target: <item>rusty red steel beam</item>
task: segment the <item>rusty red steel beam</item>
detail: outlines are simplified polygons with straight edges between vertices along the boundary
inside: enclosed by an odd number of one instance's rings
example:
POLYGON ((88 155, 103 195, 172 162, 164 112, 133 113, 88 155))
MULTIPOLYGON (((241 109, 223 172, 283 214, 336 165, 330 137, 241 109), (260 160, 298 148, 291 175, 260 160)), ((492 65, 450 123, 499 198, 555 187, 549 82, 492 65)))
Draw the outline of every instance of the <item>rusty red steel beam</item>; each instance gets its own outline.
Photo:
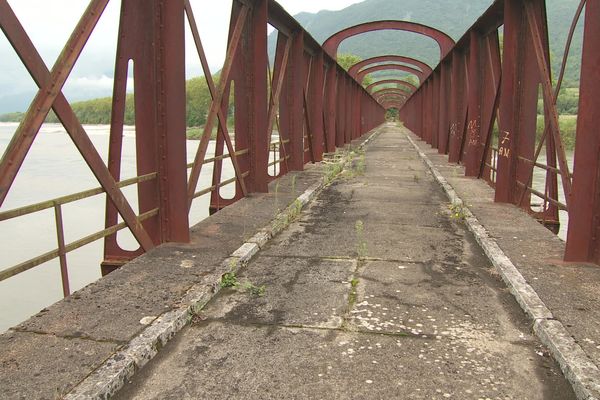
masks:
POLYGON ((459 49, 453 52, 451 61, 452 65, 451 79, 452 81, 451 87, 450 108, 450 123, 448 145, 448 152, 449 162, 454 163, 458 163, 461 159, 461 147, 467 122, 468 105, 466 101, 467 85, 466 56, 464 52, 459 49))
POLYGON ((465 155, 465 175, 472 177, 481 177, 484 160, 491 142, 491 138, 499 97, 499 78, 501 66, 497 31, 482 37, 477 31, 471 31, 471 46, 469 54, 469 85, 470 89, 469 94, 468 118, 465 155))
POLYGON ((272 140, 272 135, 274 127, 274 124, 280 102, 281 90, 282 89, 285 76, 284 72, 287 68, 292 41, 291 39, 281 32, 278 35, 276 53, 275 66, 271 86, 271 98, 268 111, 267 123, 269 147, 272 140))
POLYGON ((441 80, 440 85, 439 100, 442 105, 440 109, 438 129, 438 154, 446 154, 448 151, 448 139, 450 124, 450 115, 448 107, 445 105, 445 101, 450 97, 451 81, 451 63, 445 59, 441 64, 440 75, 441 80))
MULTIPOLYGON (((121 152, 129 65, 133 68, 135 99, 134 103, 136 134, 135 140, 137 172, 138 176, 156 173, 157 179, 139 183, 137 187, 139 211, 140 215, 158 208, 158 214, 142 223, 156 244, 167 242, 189 242, 189 223, 186 198, 177 194, 186 191, 187 183, 185 87, 184 52, 182 48, 185 38, 182 32, 185 26, 184 1, 147 0, 124 0, 121 4, 121 15, 118 37, 109 145, 109 170, 114 179, 119 179, 121 172, 121 152), (162 21, 158 25, 153 21, 162 21)), ((142 253, 143 249, 128 252, 118 245, 116 232, 104 238, 104 259, 101 266, 103 275, 109 273, 142 253)), ((118 215, 114 205, 106 201, 105 225, 107 229, 118 224, 118 215)))
POLYGON ((286 146, 287 153, 290 157, 289 161, 289 168, 293 171, 302 171, 304 168, 304 161, 305 155, 304 148, 304 107, 303 103, 305 79, 306 75, 304 57, 304 31, 295 31, 291 39, 291 45, 289 59, 285 72, 285 79, 283 85, 281 95, 284 105, 279 109, 281 130, 280 135, 288 142, 286 146))
POLYGON ((420 70, 424 73, 428 75, 433 71, 431 67, 427 64, 414 58, 405 56, 397 55, 385 55, 381 56, 378 56, 366 59, 356 63, 349 68, 348 72, 351 76, 356 77, 359 71, 364 68, 370 65, 380 63, 403 63, 420 70))
POLYGON ((454 40, 449 36, 441 31, 426 25, 406 21, 388 20, 376 21, 360 24, 350 27, 338 32, 331 36, 323 43, 323 47, 332 57, 337 58, 337 52, 340 45, 343 41, 354 36, 370 32, 384 30, 395 30, 416 33, 430 38, 436 41, 440 48, 440 59, 444 58, 446 54, 450 51, 455 44, 454 40))
MULTIPOLYGON (((324 150, 324 117, 323 119, 324 103, 323 95, 324 91, 324 54, 320 50, 312 59, 312 66, 311 71, 310 84, 307 90, 307 97, 308 107, 307 112, 311 127, 312 137, 314 141, 313 149, 314 162, 322 161, 324 150)), ((357 113, 359 119, 362 113, 357 113)))
MULTIPOLYGON (((215 101, 218 95, 217 89, 214 83, 200 36, 195 18, 189 0, 185 0, 184 5, 185 13, 188 19, 193 38, 198 54, 210 94, 212 100, 215 101)), ((235 153, 235 150, 230 137, 227 125, 227 118, 222 106, 217 110, 218 128, 218 133, 224 140, 231 158, 237 181, 241 188, 243 196, 247 193, 244 177, 235 153)))
MULTIPOLYGON (((439 117, 438 150, 442 153, 443 139, 447 136, 451 162, 464 160, 468 175, 479 177, 492 173, 490 167, 484 164, 492 163, 491 138, 494 121, 498 118, 500 128, 498 158, 495 175, 496 201, 510 202, 523 207, 543 223, 558 224, 558 194, 556 178, 560 173, 569 215, 569 230, 565 260, 570 261, 600 263, 600 164, 600 141, 595 133, 600 122, 598 106, 591 100, 600 88, 600 45, 600 6, 595 2, 587 2, 584 35, 584 50, 581 73, 581 90, 574 174, 570 173, 561 138, 556 103, 567 60, 563 58, 557 86, 553 87, 550 74, 547 18, 544 0, 497 0, 459 41, 457 45, 400 110, 400 114, 411 128, 436 147, 428 119, 439 117), (532 171, 545 142, 548 161, 546 176, 546 197, 543 212, 532 212, 530 203, 532 171), (542 89, 546 128, 540 142, 536 146, 535 129, 537 117, 538 86, 542 89), (450 125, 448 130, 442 109, 437 110, 436 100, 449 97, 444 93, 449 93, 450 125), (504 23, 504 50, 502 65, 500 59, 497 28, 504 23)), ((565 54, 567 54, 576 24, 586 2, 582 0, 577 9, 567 41, 565 54)))
POLYGON ((527 19, 535 51, 537 64, 541 78, 541 85, 545 107, 550 124, 550 128, 556 148, 556 152, 561 173, 561 178, 565 194, 567 209, 570 203, 572 190, 572 184, 571 177, 565 151, 561 138, 556 105, 553 94, 550 69, 549 54, 541 36, 542 29, 532 3, 526 0, 525 4, 527 19))
POLYGON ((417 87, 411 83, 404 80, 398 79, 383 79, 385 80, 375 81, 365 88, 368 92, 373 93, 375 88, 380 85, 388 85, 390 84, 399 86, 403 86, 409 89, 410 92, 413 93, 417 90, 417 87))
POLYGON ((366 76, 374 72, 383 71, 402 71, 407 72, 416 76, 420 83, 424 82, 427 76, 425 73, 415 68, 409 66, 397 64, 379 64, 364 69, 360 71, 357 75, 356 79, 361 85, 366 76))
POLYGON ((486 172, 490 175, 492 171, 485 165, 492 162, 492 151, 491 153, 492 136, 495 122, 499 117, 498 107, 500 99, 501 71, 501 60, 499 34, 495 31, 487 35, 484 41, 485 52, 483 61, 486 67, 485 72, 486 81, 482 83, 488 92, 486 98, 487 102, 483 111, 484 115, 482 118, 482 131, 485 135, 483 146, 483 151, 479 160, 480 168, 478 178, 483 178, 486 172), (493 97, 493 102, 489 101, 493 97))
POLYGON ((402 96, 406 98, 408 98, 411 94, 411 93, 399 88, 383 88, 379 90, 372 93, 372 96, 377 99, 380 96, 389 93, 394 93, 402 96))
POLYGON ((403 107, 405 103, 402 102, 390 101, 389 102, 385 102, 381 104, 387 109, 394 108, 399 109, 403 107))
POLYGON ((406 102, 406 97, 401 95, 388 93, 390 94, 385 94, 377 98, 377 100, 380 104, 387 100, 392 99, 398 100, 399 101, 406 102))
MULTIPOLYGON (((60 93, 70 73, 84 46, 108 3, 108 0, 94 0, 88 6, 68 40, 50 72, 49 77, 40 82, 40 87, 26 114, 12 138, 0 162, 0 170, 4 172, 0 177, 0 205, 2 205, 15 178, 18 171, 24 160, 56 98, 60 93)), ((12 30, 13 36, 16 30, 22 28, 7 2, 2 0, 3 13, 8 17, 2 24, 3 31, 12 30)), ((23 62, 28 62, 26 52, 18 52, 23 62)), ((24 44, 15 42, 13 38, 12 46, 24 44)), ((38 72, 44 73, 43 68, 38 67, 38 72)), ((20 46, 15 49, 20 50, 20 46)))
MULTIPOLYGON (((587 0, 581 0, 573 18, 565 46, 564 54, 559 73, 556 85, 554 89, 553 104, 556 104, 566 70, 568 58, 570 51, 573 37, 587 0)), ((539 143, 532 161, 536 163, 545 143, 547 150, 547 158, 548 166, 556 168, 556 162, 553 156, 556 152, 553 137, 548 138, 549 122, 545 117, 545 128, 541 137, 539 143)), ((551 198, 558 199, 557 175, 555 171, 547 169, 547 181, 551 181, 547 189, 551 198)), ((542 213, 542 217, 547 219, 548 213, 558 221, 558 209, 556 205, 552 203, 546 206, 547 210, 542 213)), ((533 168, 526 184, 527 188, 531 185, 533 177, 533 168)), ((524 197, 527 192, 523 191, 518 204, 522 205, 524 197)))
POLYGON ((250 10, 247 5, 242 5, 241 10, 236 20, 234 29, 229 41, 224 65, 221 72, 219 84, 216 94, 213 98, 206 122, 190 175, 188 182, 188 211, 191 207, 192 203, 203 165, 203 161, 205 157, 208 146, 214 125, 214 119, 218 114, 221 106, 221 102, 225 88, 228 83, 234 59, 234 55, 238 48, 248 14, 250 10))
POLYGON ((600 263, 600 161, 598 157, 600 153, 600 108, 598 104, 597 97, 600 92, 600 3, 596 1, 587 1, 586 7, 581 72, 579 106, 572 193, 569 214, 569 223, 565 258, 567 261, 600 263))
POLYGON ((70 70, 92 29, 102 14, 98 8, 104 9, 105 3, 92 2, 87 10, 97 12, 91 20, 84 14, 51 73, 47 68, 38 52, 6 1, 0 0, 0 26, 39 88, 46 88, 45 95, 39 92, 28 112, 29 117, 24 120, 0 162, 0 181, 6 188, 0 195, 0 204, 2 203, 39 129, 33 129, 44 120, 49 110, 42 109, 40 104, 38 113, 36 104, 49 102, 91 170, 131 230, 135 238, 146 251, 154 247, 153 241, 137 219, 133 210, 107 168, 61 91, 68 74, 60 68, 70 70))

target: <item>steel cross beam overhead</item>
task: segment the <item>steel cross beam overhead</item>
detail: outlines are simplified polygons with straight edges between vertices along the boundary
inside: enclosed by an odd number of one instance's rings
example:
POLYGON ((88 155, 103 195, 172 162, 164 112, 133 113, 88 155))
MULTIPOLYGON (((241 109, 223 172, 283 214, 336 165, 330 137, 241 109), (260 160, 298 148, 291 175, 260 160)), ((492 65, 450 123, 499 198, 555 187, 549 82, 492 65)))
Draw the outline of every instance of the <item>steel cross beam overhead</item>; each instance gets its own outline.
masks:
POLYGON ((356 77, 357 81, 362 83, 366 76, 374 72, 383 71, 401 71, 406 72, 413 75, 418 79, 419 83, 423 82, 427 78, 428 74, 420 70, 406 65, 396 64, 389 64, 379 64, 365 68, 358 72, 356 77))
POLYGON ((449 36, 443 32, 429 26, 421 24, 406 21, 388 20, 382 21, 374 21, 361 24, 350 27, 336 33, 330 37, 324 42, 323 47, 327 52, 335 58, 340 44, 345 40, 351 37, 369 32, 384 30, 394 30, 410 32, 426 36, 436 41, 440 48, 440 58, 443 58, 455 44, 454 40, 449 36))
POLYGON ((392 62, 397 63, 403 63, 415 68, 428 75, 432 72, 432 68, 425 63, 413 58, 404 56, 394 55, 386 55, 369 58, 357 63, 350 67, 348 71, 350 75, 356 77, 360 70, 372 64, 384 63, 388 63, 392 62))
POLYGON ((107 273, 157 245, 168 242, 189 242, 190 236, 189 211, 196 198, 210 196, 210 213, 216 212, 251 193, 267 192, 269 182, 289 171, 302 170, 307 163, 321 161, 324 154, 350 142, 382 123, 385 118, 385 109, 314 40, 306 30, 274 0, 233 0, 226 57, 217 83, 210 72, 198 26, 189 0, 122 0, 115 63, 109 145, 106 164, 62 92, 63 87, 110 0, 91 0, 53 68, 46 67, 33 44, 6 0, 0 0, 0 27, 38 87, 39 91, 0 161, 0 208, 10 190, 49 111, 53 109, 101 187, 10 210, 0 209, 0 222, 54 208, 58 248, 0 271, 0 282, 53 259, 59 259, 65 297, 70 293, 67 260, 68 253, 97 240, 104 240, 103 273, 107 273), (188 163, 186 144, 186 57, 197 57, 200 61, 210 96, 209 110, 193 163, 188 163), (70 243, 65 243, 61 206, 104 193, 106 197, 105 229, 70 243), (121 181, 127 79, 134 74, 134 104, 137 177, 121 181), (116 236, 121 229, 129 229, 139 244, 139 249, 128 251, 119 246, 116 236), (278 41, 274 65, 270 63, 267 50, 268 26, 276 28, 278 41), (126 199, 121 188, 137 185, 137 206, 126 199), (186 25, 190 28, 196 52, 185 54, 186 25), (231 162, 234 178, 223 179, 224 161, 231 162), (227 185, 235 185, 234 198, 223 198, 221 190, 227 185), (208 176, 206 164, 212 167, 208 176), (217 136, 212 140, 213 129, 217 136))
POLYGON ((411 93, 415 92, 417 89, 417 87, 411 83, 404 80, 398 79, 385 79, 383 80, 375 81, 365 88, 366 90, 372 93, 375 92, 375 87, 382 85, 396 85, 396 87, 403 86, 409 89, 411 93))
POLYGON ((600 141, 598 131, 600 120, 600 107, 592 98, 600 89, 600 3, 593 0, 581 0, 579 6, 573 9, 573 21, 566 43, 562 66, 555 86, 551 76, 548 25, 545 0, 497 0, 463 36, 400 110, 400 116, 406 125, 443 154, 448 154, 450 162, 464 164, 466 175, 483 179, 495 188, 495 201, 515 204, 528 212, 553 231, 559 230, 561 214, 568 213, 569 217, 565 261, 600 263, 600 141), (556 103, 561 88, 573 34, 585 6, 585 15, 580 80, 580 93, 573 169, 569 163, 563 142, 556 103), (543 101, 542 137, 535 136, 538 117, 538 100, 543 101), (544 170, 545 178, 542 184, 533 180, 534 169, 544 170), (501 46, 498 29, 502 25, 504 41, 501 46), (541 151, 545 152, 545 163, 540 161, 541 151))

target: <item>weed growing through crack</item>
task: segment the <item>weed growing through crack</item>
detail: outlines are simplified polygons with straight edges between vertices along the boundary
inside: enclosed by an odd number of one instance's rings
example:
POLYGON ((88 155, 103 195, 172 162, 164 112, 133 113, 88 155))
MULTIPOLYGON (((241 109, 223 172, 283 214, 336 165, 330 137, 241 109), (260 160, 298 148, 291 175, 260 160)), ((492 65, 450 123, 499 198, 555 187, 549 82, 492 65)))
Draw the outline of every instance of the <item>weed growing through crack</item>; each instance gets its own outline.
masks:
POLYGON ((466 216, 465 209, 462 203, 454 203, 449 206, 449 207, 451 214, 451 218, 459 221, 463 221, 464 220, 466 216))
POLYGON ((325 177, 323 177, 325 185, 329 185, 335 178, 341 175, 346 178, 352 178, 364 174, 366 169, 366 165, 365 150, 358 148, 351 148, 328 155, 328 159, 323 161, 324 167, 323 172, 325 177), (345 166, 350 166, 346 169, 344 169, 345 166))
POLYGON ((415 183, 419 183, 420 181, 420 177, 416 174, 414 174, 413 179, 415 183))
POLYGON ((350 283, 351 283, 351 289, 349 294, 348 303, 348 309, 351 310, 356 302, 357 296, 357 288, 359 283, 359 279, 357 278, 353 278, 350 283))
POLYGON ((343 162, 341 154, 340 155, 338 151, 331 156, 331 159, 323 161, 324 165, 323 173, 324 173, 323 179, 325 185, 329 185, 343 170, 343 162))
POLYGON ((251 281, 241 282, 239 281, 235 272, 231 271, 222 275, 220 285, 221 288, 231 288, 247 292, 260 297, 263 296, 266 290, 266 286, 255 286, 251 281))
POLYGON ((357 240, 357 255, 359 260, 365 259, 367 255, 367 244, 364 238, 364 225, 363 221, 359 220, 355 224, 355 229, 357 240))
POLYGON ((276 219, 272 223, 272 229, 277 232, 281 231, 282 229, 286 227, 290 224, 298 219, 301 213, 302 209, 302 202, 297 198, 284 212, 279 214, 276 219))
POLYGON ((291 183, 291 188, 292 194, 296 194, 296 181, 297 177, 295 174, 292 178, 291 183))

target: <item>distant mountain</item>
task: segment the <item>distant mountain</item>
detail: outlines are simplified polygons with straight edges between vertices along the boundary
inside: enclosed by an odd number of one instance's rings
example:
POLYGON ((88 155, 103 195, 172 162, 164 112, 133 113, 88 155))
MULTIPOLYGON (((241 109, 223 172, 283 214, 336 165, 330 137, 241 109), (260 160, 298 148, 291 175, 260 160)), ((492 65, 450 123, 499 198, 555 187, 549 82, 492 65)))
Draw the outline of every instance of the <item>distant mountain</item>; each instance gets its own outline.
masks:
MULTIPOLYGON (((432 26, 445 32, 456 40, 477 20, 493 2, 493 0, 366 0, 339 11, 322 11, 316 14, 306 13, 298 13, 295 17, 315 39, 321 43, 334 33, 350 26, 375 20, 395 19, 416 22, 432 26)), ((364 58, 385 54, 396 54, 409 55, 435 66, 439 55, 438 47, 433 41, 416 34, 405 32, 382 31, 365 34, 346 40, 339 50, 344 53, 352 53, 364 58)), ((556 75, 560 65, 566 39, 574 13, 580 0, 547 0, 549 27, 553 67, 556 75)), ((578 79, 582 42, 582 30, 580 26, 574 40, 566 82, 570 86, 578 86, 578 79)), ((271 47, 273 47, 274 37, 271 37, 271 47)))

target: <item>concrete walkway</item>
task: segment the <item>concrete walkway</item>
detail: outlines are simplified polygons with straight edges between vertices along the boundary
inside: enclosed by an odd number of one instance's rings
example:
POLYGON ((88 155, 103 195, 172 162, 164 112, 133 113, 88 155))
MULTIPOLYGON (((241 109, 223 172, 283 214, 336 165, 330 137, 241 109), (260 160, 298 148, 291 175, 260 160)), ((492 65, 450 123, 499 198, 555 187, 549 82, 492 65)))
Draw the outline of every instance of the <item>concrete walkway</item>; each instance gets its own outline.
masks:
POLYGON ((266 287, 261 297, 240 289, 224 289, 195 317, 194 322, 179 334, 116 396, 121 399, 458 399, 575 399, 574 393, 555 362, 532 333, 531 324, 461 219, 452 217, 448 199, 401 129, 385 124, 379 137, 366 148, 365 173, 359 156, 354 169, 325 189, 291 226, 269 243, 236 277, 239 282, 266 287))

